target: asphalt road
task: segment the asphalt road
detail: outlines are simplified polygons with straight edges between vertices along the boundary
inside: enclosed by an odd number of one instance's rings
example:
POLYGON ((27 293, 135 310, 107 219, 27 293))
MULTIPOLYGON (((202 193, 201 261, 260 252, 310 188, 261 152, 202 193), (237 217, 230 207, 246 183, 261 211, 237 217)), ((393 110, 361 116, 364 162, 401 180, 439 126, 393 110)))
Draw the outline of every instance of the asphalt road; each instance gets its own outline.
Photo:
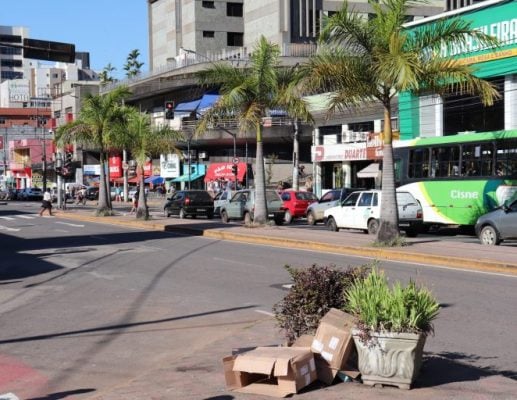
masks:
MULTIPOLYGON (((258 319, 269 318, 273 305, 286 294, 285 284, 291 283, 283 265, 302 267, 313 264, 358 265, 370 261, 363 258, 242 244, 161 232, 142 231, 106 225, 37 216, 39 203, 11 203, 0 207, 0 322, 0 394, 10 390, 23 398, 69 391, 81 398, 121 385, 127 385, 131 379, 161 363, 195 354, 220 338, 237 332, 258 319)), ((411 277, 429 286, 442 304, 442 310, 435 324, 436 335, 428 339, 426 350, 428 356, 438 355, 449 359, 455 366, 453 374, 464 376, 502 375, 517 380, 517 347, 512 344, 517 326, 517 277, 462 271, 423 265, 383 262, 381 266, 392 280, 407 280, 411 277)), ((278 332, 271 332, 271 337, 265 337, 263 346, 279 339, 278 332)))

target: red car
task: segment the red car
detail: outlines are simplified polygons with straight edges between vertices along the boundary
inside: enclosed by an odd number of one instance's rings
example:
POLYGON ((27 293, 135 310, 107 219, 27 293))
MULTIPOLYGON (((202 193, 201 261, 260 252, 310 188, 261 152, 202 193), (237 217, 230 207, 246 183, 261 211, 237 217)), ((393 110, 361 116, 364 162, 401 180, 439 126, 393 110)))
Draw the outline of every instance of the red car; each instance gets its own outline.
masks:
POLYGON ((283 201, 283 205, 286 210, 285 213, 285 222, 289 224, 295 218, 301 218, 306 216, 306 212, 307 208, 310 204, 318 201, 317 197, 313 192, 303 191, 286 190, 281 193, 281 197, 283 201))

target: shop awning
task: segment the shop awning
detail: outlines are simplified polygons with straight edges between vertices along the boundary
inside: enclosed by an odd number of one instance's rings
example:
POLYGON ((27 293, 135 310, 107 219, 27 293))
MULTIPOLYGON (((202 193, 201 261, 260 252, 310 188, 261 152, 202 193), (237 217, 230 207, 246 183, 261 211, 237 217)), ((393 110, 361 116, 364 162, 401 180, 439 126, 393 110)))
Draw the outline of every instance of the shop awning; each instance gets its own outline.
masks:
MULTIPOLYGON (((139 180, 137 176, 133 176, 135 177, 128 178, 128 183, 133 184, 139 183, 139 180)), ((125 178, 122 177, 113 179, 112 180, 113 183, 123 184, 124 183, 124 179, 125 178)))
MULTIPOLYGON (((234 175, 232 172, 232 167, 233 163, 213 163, 208 166, 207 172, 203 181, 207 182, 219 179, 234 180, 234 175)), ((242 182, 245 176, 247 168, 246 167, 246 163, 237 163, 237 179, 242 182)))
POLYGON ((188 182, 190 177, 190 182, 191 181, 193 181, 202 177, 205 174, 197 173, 193 173, 189 176, 188 174, 182 175, 172 180, 172 182, 188 182))
POLYGON ((179 114, 189 114, 193 112, 198 115, 202 115, 207 111, 217 102, 220 97, 221 96, 215 93, 207 92, 199 99, 187 102, 177 104, 174 111, 179 114))
POLYGON ((154 175, 145 179, 144 182, 145 183, 156 185, 159 184, 163 184, 165 180, 163 177, 154 175))
POLYGON ((357 177, 360 178, 378 178, 381 176, 381 172, 379 168, 379 164, 377 163, 373 163, 371 164, 357 172, 357 177))

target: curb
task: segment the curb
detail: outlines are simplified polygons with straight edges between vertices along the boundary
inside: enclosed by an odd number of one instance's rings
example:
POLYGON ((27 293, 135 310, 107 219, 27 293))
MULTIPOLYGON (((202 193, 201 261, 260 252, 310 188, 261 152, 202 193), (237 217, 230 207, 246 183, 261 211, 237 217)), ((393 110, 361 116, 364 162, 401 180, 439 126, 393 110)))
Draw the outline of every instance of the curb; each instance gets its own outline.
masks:
POLYGON ((310 250, 360 256, 377 259, 393 261, 413 262, 420 264, 428 264, 451 267, 468 270, 474 270, 504 273, 517 274, 517 264, 508 263, 490 260, 477 260, 465 258, 395 250, 386 248, 338 245, 302 240, 254 235, 250 235, 242 233, 232 233, 215 229, 198 229, 179 226, 158 224, 147 221, 130 221, 117 219, 99 220, 99 217, 80 214, 71 214, 59 212, 55 216, 104 224, 124 226, 141 229, 170 232, 176 232, 194 236, 201 236, 214 239, 234 241, 253 244, 258 244, 295 249, 310 250))

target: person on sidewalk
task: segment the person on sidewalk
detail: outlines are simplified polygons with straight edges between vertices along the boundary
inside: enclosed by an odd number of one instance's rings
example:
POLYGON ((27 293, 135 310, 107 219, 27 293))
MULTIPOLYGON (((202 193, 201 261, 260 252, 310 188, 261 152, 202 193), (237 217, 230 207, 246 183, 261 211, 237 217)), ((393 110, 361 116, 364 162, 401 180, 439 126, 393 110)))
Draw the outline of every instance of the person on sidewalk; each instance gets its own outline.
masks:
POLYGON ((139 193, 139 189, 137 189, 133 197, 132 202, 132 207, 130 213, 130 215, 137 212, 138 204, 139 193))
POLYGON ((115 188, 115 201, 120 202, 122 201, 121 196, 122 190, 120 186, 116 185, 115 188))
POLYGON ((51 196, 50 191, 51 190, 47 189, 44 194, 43 197, 41 209, 39 213, 40 216, 43 216, 43 212, 46 210, 48 210, 49 214, 49 216, 52 216, 52 211, 51 196))

